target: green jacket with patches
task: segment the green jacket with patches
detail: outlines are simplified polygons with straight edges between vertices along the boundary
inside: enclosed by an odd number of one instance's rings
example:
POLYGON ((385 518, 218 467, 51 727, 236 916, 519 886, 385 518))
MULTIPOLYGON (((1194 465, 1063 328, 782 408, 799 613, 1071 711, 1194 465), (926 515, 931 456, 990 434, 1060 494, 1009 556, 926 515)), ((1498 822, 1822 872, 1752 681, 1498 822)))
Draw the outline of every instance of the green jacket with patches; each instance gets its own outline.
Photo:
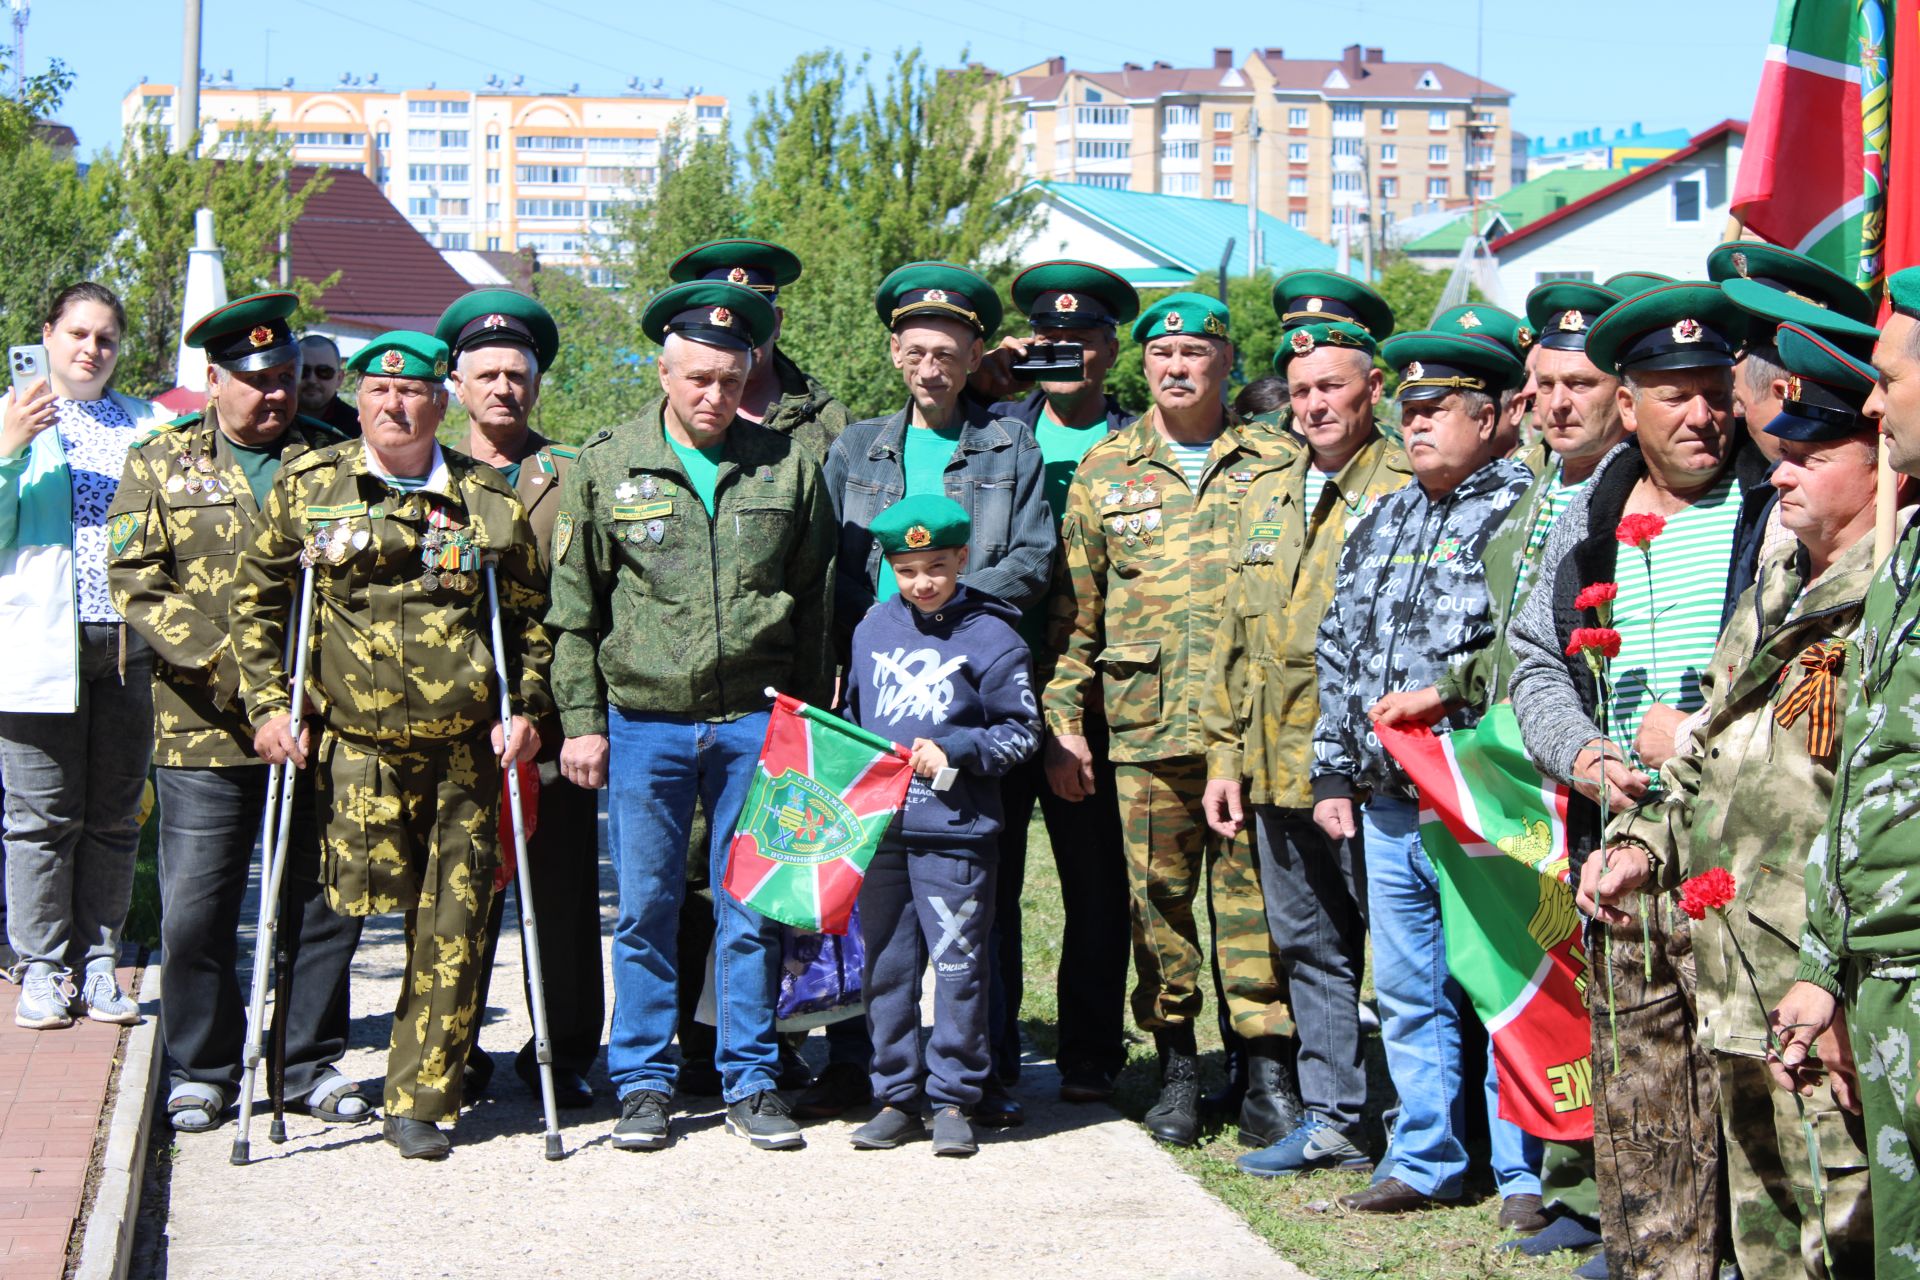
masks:
MULTIPOLYGON (((133 443, 109 516, 108 586, 116 609, 152 646, 157 658, 154 686, 155 764, 175 768, 229 767, 259 763, 252 750, 252 732, 240 701, 240 673, 233 642, 233 606, 239 553, 256 533, 261 513, 232 446, 210 413, 189 415, 143 436, 133 443)), ((283 467, 309 450, 341 440, 323 421, 301 415, 287 428, 280 460, 283 467)))
POLYGON ((1693 948, 1699 970, 1699 1012, 1702 1039, 1718 1052, 1763 1057, 1767 1042, 1762 999, 1770 1009, 1793 981, 1806 914, 1806 852, 1824 826, 1834 785, 1834 755, 1814 755, 1809 742, 1819 711, 1803 711, 1784 726, 1775 713, 1808 680, 1826 679, 1838 690, 1838 666, 1823 677, 1805 663, 1814 645, 1846 638, 1856 628, 1873 567, 1871 536, 1861 539, 1810 585, 1797 541, 1783 546, 1762 565, 1757 583, 1737 603, 1701 681, 1706 715, 1683 750, 1663 767, 1664 799, 1616 817, 1609 835, 1637 837, 1655 851, 1662 890, 1717 866, 1732 872, 1737 892, 1724 917, 1714 912, 1693 927, 1693 948), (1750 989, 1734 941, 1754 967, 1760 998, 1750 989))
POLYGON ((780 385, 780 395, 770 406, 760 426, 791 437, 809 450, 817 463, 824 465, 829 449, 851 420, 850 412, 816 380, 802 370, 776 346, 773 356, 775 374, 780 385))
POLYGON ((307 700, 327 731, 369 750, 426 750, 457 741, 483 741, 499 716, 489 613, 479 562, 496 556, 507 674, 515 712, 536 722, 551 709, 546 676, 552 650, 539 619, 547 597, 524 507, 497 471, 448 448, 425 489, 404 494, 370 471, 365 442, 355 440, 310 451, 279 471, 254 536, 240 556, 233 619, 245 706, 254 728, 288 709, 287 626, 299 589, 303 553, 313 560, 315 586, 307 700))
POLYGON ((1216 637, 1243 498, 1259 477, 1301 451, 1300 446, 1269 430, 1231 419, 1208 453, 1198 492, 1190 488, 1175 453, 1159 433, 1157 408, 1091 447, 1075 471, 1062 524, 1063 565, 1054 599, 1052 645, 1056 657, 1045 690, 1046 725, 1055 735, 1080 735, 1092 700, 1104 707, 1113 761, 1134 762, 1198 756, 1205 750, 1200 721, 1211 673, 1209 653, 1216 637))
POLYGON ((1210 778, 1247 779, 1249 803, 1311 809, 1312 732, 1319 715, 1316 668, 1317 632, 1329 603, 1345 534, 1380 497, 1405 486, 1413 475, 1404 452, 1376 433, 1325 486, 1316 510, 1305 509, 1305 483, 1312 455, 1305 449, 1254 482, 1241 506, 1232 552, 1226 603, 1212 651, 1202 719, 1210 778))
POLYGON ((710 518, 664 434, 664 401, 656 401, 637 419, 589 439, 569 475, 555 533, 549 625, 556 636, 554 683, 562 726, 568 738, 607 733, 608 707, 726 721, 767 708, 767 686, 825 707, 832 695, 830 627, 837 528, 816 458, 791 438, 738 418, 728 430, 710 518))

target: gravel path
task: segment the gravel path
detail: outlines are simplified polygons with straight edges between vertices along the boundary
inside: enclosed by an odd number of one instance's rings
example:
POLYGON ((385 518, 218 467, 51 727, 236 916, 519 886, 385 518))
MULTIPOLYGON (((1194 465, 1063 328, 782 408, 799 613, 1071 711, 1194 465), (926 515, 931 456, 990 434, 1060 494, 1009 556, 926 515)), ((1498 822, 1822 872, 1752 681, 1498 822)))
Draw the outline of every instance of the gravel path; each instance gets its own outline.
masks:
MULTIPOLYGON (((594 1110, 560 1113, 569 1158, 554 1164, 543 1160, 538 1105, 511 1070, 511 1055, 527 1034, 516 945, 502 945, 483 1042, 499 1066, 489 1096, 461 1116, 452 1159, 441 1165, 404 1162, 379 1137, 377 1124, 339 1129, 291 1116, 286 1146, 268 1143, 266 1117, 256 1116, 251 1167, 230 1167, 231 1123, 211 1134, 178 1136, 169 1176, 156 1191, 166 1207, 165 1236, 137 1250, 135 1276, 266 1278, 595 1276, 768 1277, 804 1273, 827 1276, 1231 1277, 1235 1280, 1303 1277, 1171 1161, 1139 1128, 1108 1108, 1060 1105, 1052 1063, 1031 1062, 1017 1091, 1029 1113, 1024 1128, 983 1137, 982 1152, 970 1160, 936 1160, 925 1143, 890 1152, 856 1152, 846 1142, 852 1122, 813 1124, 804 1152, 762 1153, 724 1131, 717 1102, 674 1118, 675 1144, 662 1153, 617 1153, 606 1143, 615 1110, 601 1067, 594 1110)), ((368 1081, 381 1075, 402 954, 398 916, 371 920, 355 963, 353 1044, 342 1069, 368 1081)), ((612 924, 611 877, 603 880, 603 918, 612 924)))

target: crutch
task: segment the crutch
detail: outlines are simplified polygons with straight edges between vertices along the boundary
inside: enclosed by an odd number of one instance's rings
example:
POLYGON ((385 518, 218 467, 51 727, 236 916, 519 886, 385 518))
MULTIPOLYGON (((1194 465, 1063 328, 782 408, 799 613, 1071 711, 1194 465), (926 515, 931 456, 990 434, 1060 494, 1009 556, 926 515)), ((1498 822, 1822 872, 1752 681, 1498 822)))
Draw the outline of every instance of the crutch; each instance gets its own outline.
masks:
MULTIPOLYGON (((557 1123, 553 1075, 553 1056, 548 1030, 544 985, 517 764, 506 765, 507 788, 516 853, 515 889, 519 910, 521 939, 525 961, 545 1124, 545 1159, 560 1160, 565 1154, 557 1123)), ((489 607, 493 656, 498 680, 500 722, 504 740, 510 733, 512 715, 495 560, 490 556, 481 563, 489 607)))
MULTIPOLYGON (((262 875, 242 1079, 240 1084, 238 1128, 229 1162, 244 1166, 250 1161, 250 1130, 254 1086, 266 1046, 265 1007, 268 963, 274 949, 292 823, 293 791, 298 771, 290 761, 270 768, 266 817, 263 827, 262 875)), ((301 728, 313 607, 314 569, 310 563, 302 567, 290 702, 290 726, 296 741, 301 728)), ((284 1140, 284 1121, 280 1122, 277 1140, 284 1140)))

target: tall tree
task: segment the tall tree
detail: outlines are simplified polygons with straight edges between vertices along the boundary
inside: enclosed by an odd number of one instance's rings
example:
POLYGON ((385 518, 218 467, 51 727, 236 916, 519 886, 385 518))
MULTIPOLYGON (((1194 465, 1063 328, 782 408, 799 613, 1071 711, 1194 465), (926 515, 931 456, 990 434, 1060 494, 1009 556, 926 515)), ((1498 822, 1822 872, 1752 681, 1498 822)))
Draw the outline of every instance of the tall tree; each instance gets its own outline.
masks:
POLYGON ((102 174, 82 175, 70 157, 62 156, 41 141, 25 137, 13 148, 0 147, 0 208, 8 211, 0 220, 0 345, 38 342, 45 313, 60 289, 93 277, 98 272, 112 242, 120 218, 102 174))
POLYGON ((705 240, 741 234, 746 215, 732 147, 725 135, 690 135, 683 121, 677 121, 661 142, 656 181, 638 198, 616 206, 611 251, 618 282, 643 299, 667 285, 670 263, 689 247, 705 240))

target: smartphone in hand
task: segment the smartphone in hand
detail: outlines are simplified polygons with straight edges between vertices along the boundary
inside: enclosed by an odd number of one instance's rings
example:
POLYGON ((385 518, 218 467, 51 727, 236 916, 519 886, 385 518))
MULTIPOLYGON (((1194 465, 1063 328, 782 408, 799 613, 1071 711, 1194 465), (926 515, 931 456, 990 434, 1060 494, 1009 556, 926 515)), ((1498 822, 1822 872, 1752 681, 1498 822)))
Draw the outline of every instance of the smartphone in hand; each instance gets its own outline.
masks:
POLYGON ((16 396, 24 396, 26 389, 38 381, 48 377, 49 360, 46 348, 43 344, 11 346, 8 350, 8 364, 12 383, 16 396))

